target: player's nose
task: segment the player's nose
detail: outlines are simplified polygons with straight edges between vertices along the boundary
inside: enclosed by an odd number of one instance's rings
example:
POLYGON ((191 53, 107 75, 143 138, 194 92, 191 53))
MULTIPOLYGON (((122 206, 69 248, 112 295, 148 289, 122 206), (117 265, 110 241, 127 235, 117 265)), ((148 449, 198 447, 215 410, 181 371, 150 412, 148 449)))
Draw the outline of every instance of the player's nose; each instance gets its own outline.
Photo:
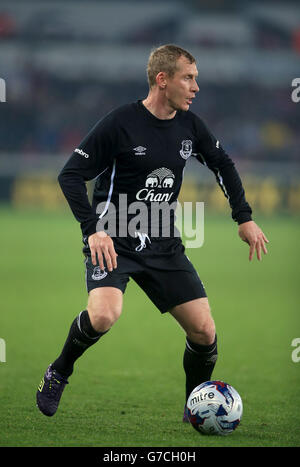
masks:
POLYGON ((199 87, 196 81, 194 83, 194 91, 195 93, 199 92, 199 87))
POLYGON ((199 87, 195 79, 194 81, 193 79, 191 91, 192 92, 196 93, 199 92, 199 87))

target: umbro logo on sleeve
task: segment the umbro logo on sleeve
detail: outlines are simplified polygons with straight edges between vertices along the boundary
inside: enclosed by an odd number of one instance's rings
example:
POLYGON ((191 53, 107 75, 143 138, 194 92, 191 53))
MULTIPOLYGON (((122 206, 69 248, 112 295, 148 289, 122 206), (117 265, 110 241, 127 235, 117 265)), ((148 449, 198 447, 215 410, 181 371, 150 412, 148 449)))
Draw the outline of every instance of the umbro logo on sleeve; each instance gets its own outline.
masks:
POLYGON ((75 152, 85 157, 85 158, 89 158, 89 154, 86 153, 80 149, 76 148, 74 152, 75 152))

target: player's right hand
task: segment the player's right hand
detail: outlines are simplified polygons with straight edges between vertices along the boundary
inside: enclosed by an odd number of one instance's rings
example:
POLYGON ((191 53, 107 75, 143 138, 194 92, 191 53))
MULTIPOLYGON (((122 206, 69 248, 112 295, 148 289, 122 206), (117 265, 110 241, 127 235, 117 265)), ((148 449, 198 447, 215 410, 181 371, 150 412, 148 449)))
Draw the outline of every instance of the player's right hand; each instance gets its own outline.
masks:
POLYGON ((93 234, 88 237, 88 241, 91 253, 92 264, 96 266, 97 264, 97 256, 98 258, 98 262, 101 270, 104 270, 104 262, 103 257, 105 258, 108 270, 111 272, 112 270, 117 268, 117 254, 115 250, 112 238, 103 231, 101 231, 93 234))

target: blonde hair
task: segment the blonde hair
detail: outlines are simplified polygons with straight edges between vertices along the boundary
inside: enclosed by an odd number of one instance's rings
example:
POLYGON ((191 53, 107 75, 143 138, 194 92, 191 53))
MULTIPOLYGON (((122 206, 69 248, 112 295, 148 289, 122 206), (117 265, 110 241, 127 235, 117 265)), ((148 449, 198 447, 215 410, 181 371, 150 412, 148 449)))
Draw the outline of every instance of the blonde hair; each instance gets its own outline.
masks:
POLYGON ((194 57, 190 53, 184 49, 178 46, 172 44, 168 44, 159 47, 153 50, 150 54, 148 61, 147 70, 148 82, 151 89, 156 83, 156 78, 157 74, 161 72, 165 72, 170 77, 174 76, 174 75, 177 70, 177 60, 182 56, 188 59, 190 63, 195 63, 196 61, 194 57))

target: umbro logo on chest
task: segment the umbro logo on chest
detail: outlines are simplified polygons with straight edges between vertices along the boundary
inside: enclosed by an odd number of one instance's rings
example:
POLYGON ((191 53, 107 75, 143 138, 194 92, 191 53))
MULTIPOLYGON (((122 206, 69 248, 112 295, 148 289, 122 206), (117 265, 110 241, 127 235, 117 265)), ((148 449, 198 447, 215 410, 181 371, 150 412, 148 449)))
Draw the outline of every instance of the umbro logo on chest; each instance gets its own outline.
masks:
MULTIPOLYGON (((191 156, 192 152, 192 141, 190 140, 183 140, 181 143, 181 148, 179 151, 180 156, 184 159, 188 159, 191 156)), ((134 154, 138 156, 142 156, 146 155, 146 150, 148 149, 140 145, 134 148, 133 147, 134 154)))
POLYGON ((146 149, 148 149, 142 146, 138 146, 134 148, 133 147, 134 154, 139 156, 146 155, 146 149))

